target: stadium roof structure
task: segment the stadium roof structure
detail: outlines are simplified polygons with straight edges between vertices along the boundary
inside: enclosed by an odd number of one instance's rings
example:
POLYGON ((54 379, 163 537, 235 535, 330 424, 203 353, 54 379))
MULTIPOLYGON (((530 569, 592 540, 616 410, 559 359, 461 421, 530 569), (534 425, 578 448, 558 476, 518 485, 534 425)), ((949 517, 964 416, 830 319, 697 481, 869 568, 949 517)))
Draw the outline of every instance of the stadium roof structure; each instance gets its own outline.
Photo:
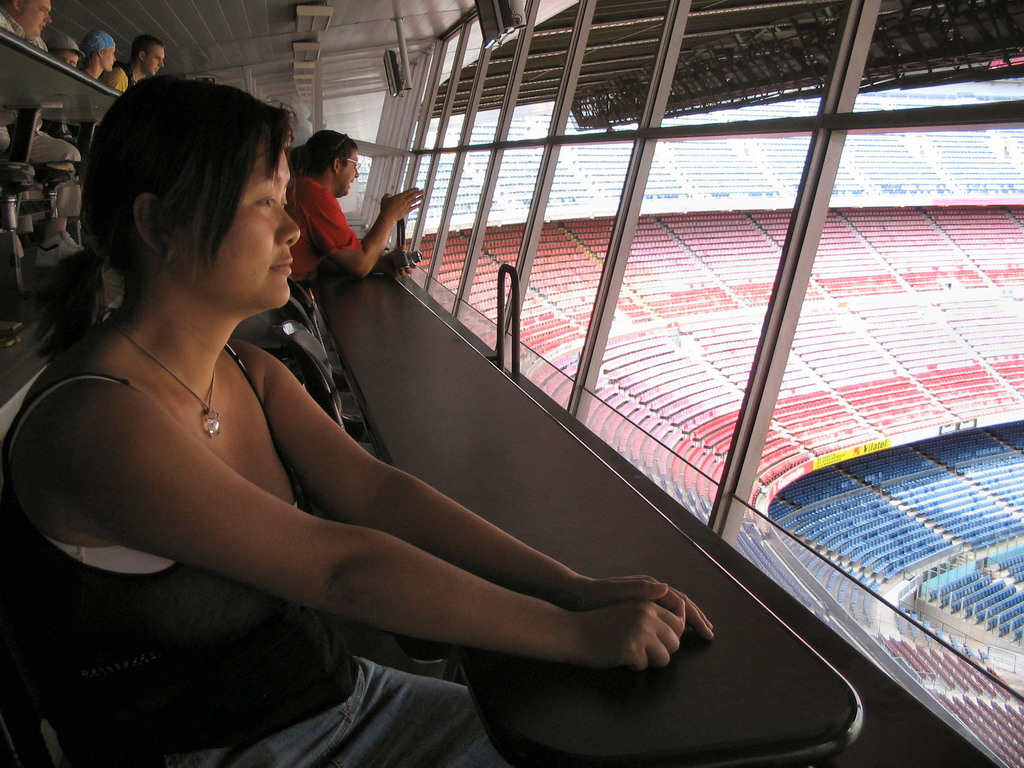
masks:
MULTIPOLYGON (((815 95, 824 87, 843 4, 832 0, 780 0, 776 2, 753 2, 749 0, 693 0, 666 114, 670 116, 815 95)), ((903 88, 1024 75, 1024 0, 884 0, 861 89, 903 88)), ((594 16, 571 113, 580 128, 597 129, 638 122, 651 78, 664 21, 665 0, 602 0, 594 16)), ((519 97, 520 105, 555 100, 577 11, 574 5, 535 26, 519 97)), ((516 46, 506 45, 493 49, 479 110, 497 109, 506 91, 516 46)), ((477 64, 473 62, 460 72, 454 104, 455 113, 465 112, 477 64)))

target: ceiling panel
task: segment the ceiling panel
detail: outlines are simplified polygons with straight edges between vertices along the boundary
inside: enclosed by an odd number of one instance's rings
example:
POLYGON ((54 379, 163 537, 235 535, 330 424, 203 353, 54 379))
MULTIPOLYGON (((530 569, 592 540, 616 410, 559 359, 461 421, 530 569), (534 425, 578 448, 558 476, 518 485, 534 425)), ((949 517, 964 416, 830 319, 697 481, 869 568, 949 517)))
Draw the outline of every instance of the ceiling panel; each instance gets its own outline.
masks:
POLYGON ((385 48, 397 48, 396 15, 402 18, 411 59, 428 50, 433 41, 450 29, 474 7, 473 0, 333 0, 334 12, 327 30, 317 33, 299 33, 296 28, 295 2, 277 0, 52 0, 54 27, 80 41, 90 29, 102 29, 110 33, 118 45, 118 58, 126 60, 132 40, 141 33, 153 34, 166 42, 167 58, 165 72, 182 76, 213 75, 218 81, 242 87, 251 82, 256 95, 298 107, 301 103, 292 81, 292 41, 319 39, 325 70, 325 91, 340 100, 347 95, 387 90, 382 61, 385 48))

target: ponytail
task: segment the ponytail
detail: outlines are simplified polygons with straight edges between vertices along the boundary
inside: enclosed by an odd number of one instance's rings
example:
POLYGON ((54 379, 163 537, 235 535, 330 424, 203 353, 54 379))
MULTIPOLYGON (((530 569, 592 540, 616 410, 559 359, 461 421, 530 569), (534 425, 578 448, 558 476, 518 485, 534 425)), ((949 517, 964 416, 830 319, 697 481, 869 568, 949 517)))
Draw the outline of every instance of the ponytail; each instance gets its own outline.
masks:
POLYGON ((43 341, 40 352, 44 357, 51 358, 68 348, 88 332, 91 327, 99 321, 103 305, 102 278, 103 260, 90 248, 73 254, 62 260, 54 270, 48 282, 38 291, 37 298, 42 307, 38 335, 43 341))

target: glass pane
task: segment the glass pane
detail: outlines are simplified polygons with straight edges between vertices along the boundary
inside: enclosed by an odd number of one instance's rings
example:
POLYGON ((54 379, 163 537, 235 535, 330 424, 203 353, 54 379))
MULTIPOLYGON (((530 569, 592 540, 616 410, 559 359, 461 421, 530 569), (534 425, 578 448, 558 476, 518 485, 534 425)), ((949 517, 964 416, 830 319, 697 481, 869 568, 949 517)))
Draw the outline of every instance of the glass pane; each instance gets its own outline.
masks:
POLYGON ((945 107, 1018 101, 1024 98, 1024 90, 1021 86, 1021 80, 996 80, 989 82, 962 83, 905 89, 892 89, 876 92, 861 92, 857 97, 854 112, 860 112, 903 110, 936 107, 945 107))
POLYGON ((592 22, 568 125, 564 131, 570 134, 635 128, 642 114, 651 82, 657 53, 662 36, 667 0, 653 0, 624 4, 617 0, 598 0, 592 22))
POLYGON ((468 248, 473 226, 476 220, 480 195, 490 156, 490 152, 468 152, 465 156, 461 177, 455 190, 455 197, 442 266, 437 276, 438 280, 445 288, 453 293, 457 293, 465 261, 468 254, 468 248))
MULTIPOLYGON (((577 3, 572 5, 548 19, 537 24, 533 35, 529 41, 529 54, 512 119, 509 138, 513 140, 539 138, 548 136, 555 98, 563 76, 577 8, 577 3)), ((492 59, 506 56, 504 46, 492 55, 492 59)))
POLYGON ((999 754, 1020 753, 1020 743, 1001 743, 983 726, 992 700, 997 724, 1021 714, 1022 706, 1002 685, 1024 692, 1024 573, 1016 570, 1024 555, 1024 353, 1024 267, 1018 255, 1024 250, 1024 133, 1013 130, 850 135, 840 170, 862 190, 835 189, 771 426, 769 441, 787 441, 784 453, 763 457, 753 503, 815 555, 803 556, 820 582, 859 583, 840 602, 900 664, 910 667, 932 697, 999 754), (875 592, 917 620, 914 624, 872 602, 865 589, 875 592), (994 680, 939 643, 995 672, 994 680))
POLYGON ((1024 74, 1024 60, 1021 56, 1021 42, 1024 32, 1019 5, 1003 2, 961 4, 907 4, 895 12, 883 12, 879 14, 855 111, 887 110, 1023 99, 1024 95, 1018 79, 1024 74))
POLYGON ((813 115, 818 111, 822 84, 826 81, 844 3, 830 4, 759 3, 755 16, 750 6, 723 7, 690 16, 675 71, 672 90, 668 100, 665 124, 765 119, 813 115))
POLYGON ((528 50, 533 38, 525 38, 522 34, 522 30, 515 30, 498 45, 491 47, 487 73, 469 142, 473 144, 487 143, 495 140, 500 110, 509 89, 513 65, 518 47, 523 44, 528 50))
MULTIPOLYGON (((611 383, 606 383, 586 399, 580 413, 580 421, 628 460, 690 512, 707 523, 717 488, 717 481, 710 473, 714 471, 711 463, 696 455, 689 447, 687 437, 660 413, 657 404, 643 405, 611 383)), ((612 367, 621 372, 643 358, 660 369, 651 375, 665 381, 678 364, 677 349, 659 345, 657 339, 652 339, 641 355, 636 347, 626 343, 620 338, 606 357, 612 367), (660 357, 660 366, 655 362, 660 357)), ((548 381, 545 391, 553 388, 557 393, 572 386, 557 385, 558 379, 548 381)))
POLYGON ((573 379, 530 349, 524 346, 522 352, 522 371, 530 381, 543 390, 552 400, 563 408, 567 408, 573 384, 573 379))
MULTIPOLYGON (((423 235, 419 246, 424 257, 419 266, 425 270, 429 270, 434 256, 434 246, 438 227, 440 223, 443 208, 448 192, 455 157, 454 153, 443 153, 439 158, 437 171, 435 175, 433 188, 429 200, 425 201, 421 215, 425 217, 423 235)), ((421 162, 420 172, 424 174, 423 180, 425 183, 425 176, 429 171, 429 163, 425 157, 421 162)))
MULTIPOLYGON (((706 517, 713 501, 738 414, 776 272, 787 223, 791 206, 809 141, 808 137, 664 141, 657 145, 601 371, 596 394, 674 451, 674 457, 657 460, 667 473, 672 493, 692 511, 706 517)), ((783 444, 771 444, 768 451, 782 450, 783 444)))
MULTIPOLYGON (((415 168, 413 180, 409 185, 420 189, 425 187, 429 170, 430 158, 426 156, 418 156, 409 159, 410 168, 415 168)), ((417 223, 423 212, 422 206, 410 212, 406 218, 406 228, 407 236, 410 240, 414 237, 417 223)), ((429 263, 429 258, 419 264, 419 268, 423 270, 429 263)), ((413 247, 422 247, 417 242, 412 242, 413 247)), ((403 179, 409 177, 405 175, 403 179)))
POLYGON ((498 268, 503 264, 515 264, 521 247, 526 220, 531 208, 536 179, 543 152, 540 148, 505 151, 498 176, 473 285, 469 295, 469 304, 496 323, 496 289, 498 268))
MULTIPOLYGON (((470 23, 465 26, 463 33, 469 36, 465 57, 465 62, 460 65, 455 83, 456 91, 451 116, 443 141, 442 146, 449 147, 457 146, 460 141, 474 81, 477 73, 479 56, 482 39, 478 24, 470 23)), ((435 114, 439 115, 439 109, 444 102, 453 78, 449 78, 439 89, 438 100, 435 114)))
POLYGON ((952 131, 874 134, 855 134, 848 137, 841 172, 845 178, 837 186, 832 205, 945 205, 960 203, 984 205, 1007 196, 1018 198, 1024 190, 1024 129, 1002 129, 986 131, 952 131))
MULTIPOLYGON (((890 592, 884 602, 854 579, 751 509, 742 524, 737 549, 842 636, 857 636, 868 654, 894 678, 901 681, 910 693, 929 705, 936 703, 952 715, 952 724, 963 733, 986 744, 1006 766, 1019 766, 1024 743, 1019 726, 1024 714, 1020 683, 1024 680, 1024 658, 1001 642, 980 640, 968 633, 973 620, 936 619, 937 607, 957 605, 961 614, 973 595, 982 592, 984 580, 973 563, 941 574, 926 573, 890 592)), ((782 517, 794 515, 793 509, 785 508, 782 517)), ((835 520, 836 530, 843 524, 835 520)))
POLYGON ((500 116, 500 111, 495 109, 477 113, 469 140, 469 144, 482 144, 491 142, 495 140, 497 128, 497 124, 500 116))
POLYGON ((773 422, 772 436, 792 442, 791 451, 773 466, 762 460, 762 486, 768 488, 809 471, 828 457, 886 440, 897 446, 937 434, 950 425, 1000 423, 1024 411, 1023 379, 1017 372, 1015 353, 1024 346, 1024 315, 1019 298, 1024 275, 1019 257, 1024 241, 1021 206, 1002 204, 1024 192, 1024 131, 1003 130, 849 136, 840 174, 859 183, 856 194, 837 186, 823 234, 773 422))
POLYGON ((441 52, 442 60, 438 91, 433 96, 433 106, 428 117, 429 121, 423 143, 423 148, 433 148, 437 141, 440 122, 440 114, 443 107, 445 94, 447 90, 447 83, 451 76, 455 63, 454 59, 458 48, 459 32, 440 44, 443 46, 441 52))
POLYGON ((551 190, 551 195, 524 300, 522 315, 522 341, 569 376, 575 375, 580 349, 588 328, 598 283, 605 259, 615 210, 618 205, 632 144, 614 143, 598 147, 575 145, 562 147, 551 190))
POLYGON ((548 135, 554 107, 553 102, 532 104, 520 104, 515 107, 509 133, 509 140, 520 140, 542 138, 548 135))
POLYGON ((760 104, 756 103, 732 108, 703 111, 694 110, 666 116, 662 124, 667 127, 690 125, 726 123, 731 122, 803 117, 811 117, 818 113, 821 100, 814 98, 760 104))
POLYGON ((456 147, 459 143, 465 119, 465 115, 461 113, 453 113, 450 117, 442 146, 450 148, 456 147))

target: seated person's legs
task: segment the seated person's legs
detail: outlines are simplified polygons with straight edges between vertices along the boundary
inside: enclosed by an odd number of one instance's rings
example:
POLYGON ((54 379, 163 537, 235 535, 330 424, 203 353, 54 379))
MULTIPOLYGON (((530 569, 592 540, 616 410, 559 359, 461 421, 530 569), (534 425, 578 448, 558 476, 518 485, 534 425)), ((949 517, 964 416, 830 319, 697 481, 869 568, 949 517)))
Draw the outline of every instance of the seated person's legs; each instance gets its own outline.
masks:
MULTIPOLYGON (((57 217, 47 221, 40 246, 37 252, 36 262, 37 266, 45 267, 54 266, 62 259, 82 248, 67 232, 67 217, 57 217)), ((38 133, 33 139, 30 161, 34 163, 63 162, 80 162, 81 158, 80 151, 69 142, 38 133)))
POLYGON ((251 765, 284 766, 291 768, 312 768, 316 766, 383 765, 410 768, 501 768, 507 766, 488 739, 465 687, 454 683, 412 675, 360 660, 361 671, 358 685, 349 700, 247 747, 204 750, 167 756, 165 761, 170 768, 240 768, 251 765))

